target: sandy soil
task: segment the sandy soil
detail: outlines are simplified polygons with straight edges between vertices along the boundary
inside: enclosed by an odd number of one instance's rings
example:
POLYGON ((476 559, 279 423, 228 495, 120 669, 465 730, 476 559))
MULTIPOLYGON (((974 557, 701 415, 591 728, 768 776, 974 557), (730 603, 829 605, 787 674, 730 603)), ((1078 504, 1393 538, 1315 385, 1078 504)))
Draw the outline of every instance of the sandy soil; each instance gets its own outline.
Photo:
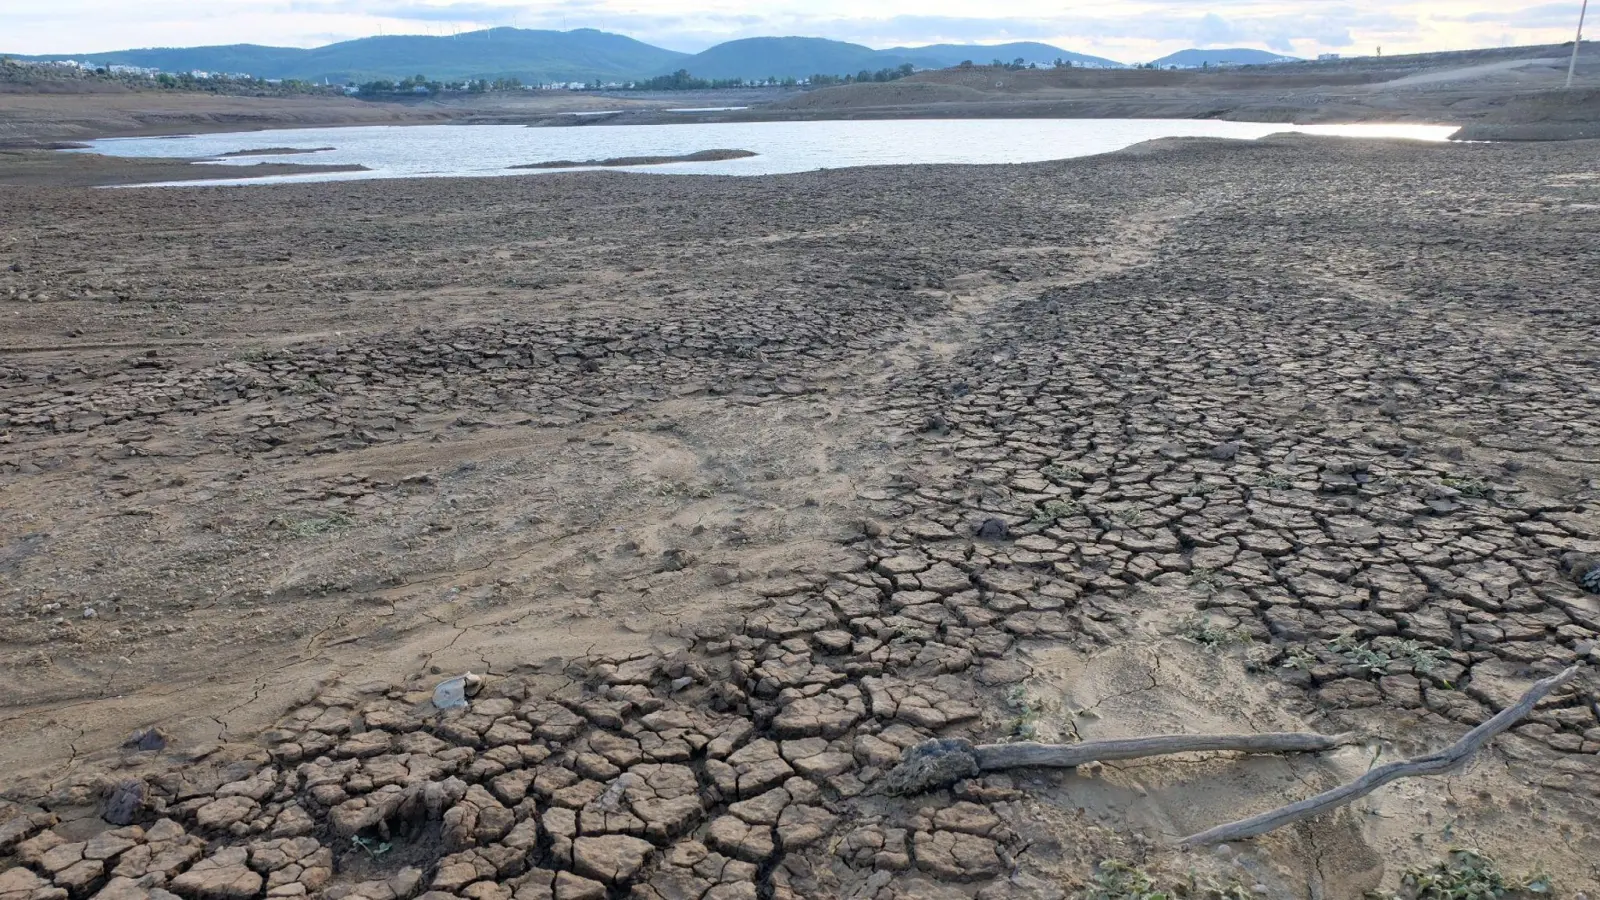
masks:
POLYGON ((1266 897, 1357 897, 1465 843, 1520 871, 1542 866, 1567 898, 1600 885, 1600 676, 1593 667, 1460 776, 1391 786, 1345 811, 1221 852, 1175 853, 1170 839, 1328 787, 1374 763, 1441 746, 1507 703, 1538 675, 1598 655, 1600 598, 1579 584, 1600 553, 1594 227, 1600 188, 1594 143, 1444 146, 1281 138, 1262 142, 1172 141, 1100 158, 1021 166, 858 169, 751 179, 576 173, 522 178, 111 191, 0 187, 0 649, 6 692, 0 726, 0 886, 29 900, 336 898, 729 897, 1066 897, 1109 857, 1176 879, 1191 871, 1266 897), (906 746, 932 735, 1070 740, 1144 733, 1356 728, 1366 743, 1309 759, 1190 757, 972 779, 923 798, 888 798, 871 787, 906 746), (436 715, 425 702, 436 681, 469 670, 490 676, 469 710, 436 715), (163 749, 116 748, 143 726, 165 731, 163 749))

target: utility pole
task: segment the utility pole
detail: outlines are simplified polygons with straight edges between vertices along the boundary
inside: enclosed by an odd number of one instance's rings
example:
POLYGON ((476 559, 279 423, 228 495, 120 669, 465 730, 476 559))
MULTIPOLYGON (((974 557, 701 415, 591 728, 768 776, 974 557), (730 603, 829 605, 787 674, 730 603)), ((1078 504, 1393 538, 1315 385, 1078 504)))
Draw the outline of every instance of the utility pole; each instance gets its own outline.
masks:
POLYGON ((1588 0, 1583 0, 1575 43, 1566 82, 1566 89, 1570 90, 1573 84, 1582 40, 1583 29, 1587 10, 1588 0))

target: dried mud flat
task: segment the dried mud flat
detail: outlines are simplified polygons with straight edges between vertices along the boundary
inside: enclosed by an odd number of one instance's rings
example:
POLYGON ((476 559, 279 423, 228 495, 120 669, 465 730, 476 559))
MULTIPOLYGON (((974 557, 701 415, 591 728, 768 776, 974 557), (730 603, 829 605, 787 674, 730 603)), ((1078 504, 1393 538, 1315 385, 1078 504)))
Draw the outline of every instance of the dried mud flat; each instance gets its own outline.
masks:
POLYGON ((0 627, 8 705, 0 722, 0 894, 5 900, 339 898, 985 898, 1069 896, 1101 859, 1233 881, 1266 897, 1356 897, 1461 843, 1549 872, 1568 897, 1599 885, 1600 724, 1593 667, 1458 777, 1396 784, 1342 812, 1220 852, 1175 853, 1170 839, 1331 786, 1385 760, 1444 745, 1549 672, 1596 655, 1600 598, 1578 583, 1600 546, 1595 212, 1600 191, 1593 144, 1439 146, 1288 139, 1246 144, 1183 140, 1100 158, 1024 166, 871 168, 750 180, 579 173, 510 179, 116 191, 9 188, 0 240, 0 627), (970 780, 921 798, 887 798, 872 789, 903 748, 931 735, 1072 740, 1153 732, 1367 730, 1368 743, 1311 758, 1188 757, 970 780), (424 701, 440 678, 470 669, 488 678, 469 710, 434 714, 424 701), (161 749, 117 745, 150 725, 166 733, 161 749))

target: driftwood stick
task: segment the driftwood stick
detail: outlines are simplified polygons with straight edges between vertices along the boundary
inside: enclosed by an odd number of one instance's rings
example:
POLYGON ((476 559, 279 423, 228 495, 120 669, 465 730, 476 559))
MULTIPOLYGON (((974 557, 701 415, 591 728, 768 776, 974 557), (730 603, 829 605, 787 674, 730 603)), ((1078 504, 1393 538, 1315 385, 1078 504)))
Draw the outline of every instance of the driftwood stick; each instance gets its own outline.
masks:
POLYGON ((1355 734, 1327 735, 1304 733, 1265 733, 1204 735, 1184 734, 1090 741, 1072 744, 1045 744, 1029 742, 977 745, 973 749, 979 769, 985 771, 1022 767, 1074 767, 1093 762, 1135 759, 1186 752, 1227 751, 1268 754, 1324 751, 1357 742, 1360 738, 1355 734))
POLYGON ((1470 731, 1454 745, 1435 753, 1395 762, 1372 769, 1359 779, 1329 791, 1259 815, 1217 827, 1185 838, 1178 842, 1179 847, 1200 847, 1253 837, 1348 804, 1395 780, 1408 777, 1445 774, 1460 767, 1493 738, 1510 728, 1531 712, 1535 705, 1552 691, 1573 679, 1580 670, 1580 666, 1573 666, 1556 675, 1537 682, 1514 704, 1470 731))

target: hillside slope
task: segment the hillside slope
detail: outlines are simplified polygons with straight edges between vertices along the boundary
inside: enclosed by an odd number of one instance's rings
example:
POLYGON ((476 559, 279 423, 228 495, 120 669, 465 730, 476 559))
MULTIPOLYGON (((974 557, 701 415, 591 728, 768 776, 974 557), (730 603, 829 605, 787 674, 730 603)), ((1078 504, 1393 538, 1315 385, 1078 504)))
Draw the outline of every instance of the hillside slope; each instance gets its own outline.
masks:
POLYGON ((1154 61, 1153 65, 1161 67, 1176 66, 1182 68, 1233 65, 1253 65, 1300 61, 1298 58, 1250 48, 1228 48, 1224 49, 1190 49, 1171 54, 1154 61))

